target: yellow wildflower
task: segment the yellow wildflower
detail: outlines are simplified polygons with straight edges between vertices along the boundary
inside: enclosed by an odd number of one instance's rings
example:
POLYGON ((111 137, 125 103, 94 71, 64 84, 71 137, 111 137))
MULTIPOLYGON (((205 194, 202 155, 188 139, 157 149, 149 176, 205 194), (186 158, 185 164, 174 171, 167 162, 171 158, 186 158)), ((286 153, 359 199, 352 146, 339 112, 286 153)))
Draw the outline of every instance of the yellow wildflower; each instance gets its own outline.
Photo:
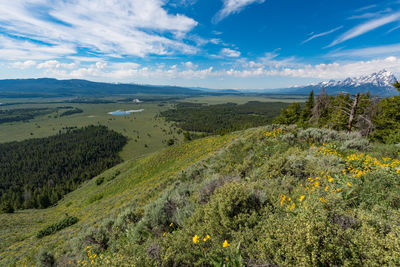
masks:
POLYGON ((348 181, 347 184, 347 186, 351 187, 351 185, 348 181))
POLYGON ((199 238, 198 235, 195 235, 193 238, 193 243, 196 244, 199 242, 199 238))
POLYGON ((223 243, 223 248, 229 247, 230 245, 226 239, 223 243))
POLYGON ((301 196, 300 196, 299 200, 300 202, 304 200, 305 196, 303 195, 301 196))
POLYGON ((326 201, 327 200, 323 197, 321 197, 320 199, 324 204, 326 201))
POLYGON ((285 195, 281 195, 281 201, 280 203, 281 207, 286 200, 286 196, 285 195))
POLYGON ((210 235, 207 234, 206 237, 204 237, 203 241, 205 242, 209 239, 211 238, 210 235))

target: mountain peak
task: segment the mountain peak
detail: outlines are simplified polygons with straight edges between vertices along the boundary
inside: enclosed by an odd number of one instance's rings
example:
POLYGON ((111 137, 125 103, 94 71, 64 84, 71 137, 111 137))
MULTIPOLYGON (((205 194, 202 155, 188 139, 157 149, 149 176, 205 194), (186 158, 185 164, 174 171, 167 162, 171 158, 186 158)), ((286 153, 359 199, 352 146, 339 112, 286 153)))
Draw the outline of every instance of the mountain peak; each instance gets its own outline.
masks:
POLYGON ((398 91, 392 86, 397 80, 393 73, 385 69, 367 75, 363 75, 358 77, 349 77, 342 80, 334 80, 324 81, 317 84, 311 84, 307 86, 297 87, 295 90, 291 89, 290 92, 295 93, 307 94, 310 90, 314 90, 317 94, 323 87, 330 94, 335 95, 341 93, 348 93, 352 94, 361 93, 365 93, 369 92, 373 95, 378 95, 376 96, 382 97, 398 95, 398 91))

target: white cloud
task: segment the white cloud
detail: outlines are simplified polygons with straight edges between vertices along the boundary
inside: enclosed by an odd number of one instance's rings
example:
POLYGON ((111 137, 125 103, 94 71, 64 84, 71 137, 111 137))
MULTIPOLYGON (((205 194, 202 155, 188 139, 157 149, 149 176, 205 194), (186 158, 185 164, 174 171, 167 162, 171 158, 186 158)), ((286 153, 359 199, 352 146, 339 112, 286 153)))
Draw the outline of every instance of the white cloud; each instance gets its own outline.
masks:
POLYGON ((217 38, 214 38, 210 39, 210 42, 213 44, 217 45, 222 42, 221 39, 217 38))
POLYGON ((36 62, 31 60, 26 60, 28 61, 20 62, 15 62, 10 65, 14 68, 25 69, 30 68, 36 65, 36 62))
POLYGON ((254 3, 258 3, 260 4, 265 2, 265 0, 223 0, 223 8, 214 16, 213 20, 214 24, 219 22, 228 16, 232 14, 235 14, 240 12, 247 6, 254 3))
POLYGON ((343 26, 338 26, 340 27, 337 27, 333 29, 322 33, 317 34, 313 34, 309 38, 305 40, 300 44, 304 44, 316 38, 328 35, 339 30, 343 28, 343 26))
POLYGON ((330 47, 346 41, 354 38, 364 34, 375 29, 387 24, 391 23, 400 19, 400 12, 392 14, 376 19, 374 19, 359 25, 355 27, 344 33, 332 42, 328 47, 330 47))
POLYGON ((74 56, 68 56, 65 58, 69 59, 79 62, 96 62, 101 60, 101 58, 97 57, 90 57, 74 56))
POLYGON ((138 63, 130 62, 123 62, 121 63, 114 63, 111 65, 113 68, 120 69, 137 69, 140 65, 138 63))
POLYGON ((356 10, 356 12, 360 12, 363 11, 377 7, 377 5, 373 4, 374 5, 370 5, 362 7, 356 10))
POLYGON ((182 63, 189 69, 193 69, 198 67, 198 66, 189 61, 187 62, 182 63))
POLYGON ((75 49, 72 45, 66 44, 42 45, 23 40, 17 40, 4 36, 0 35, 0 59, 7 60, 24 60, 28 58, 32 60, 43 60, 61 57, 70 54, 76 53, 75 49))
POLYGON ((386 69, 395 73, 400 73, 400 58, 394 57, 386 57, 388 58, 369 60, 371 61, 360 61, 349 63, 340 63, 336 62, 329 64, 305 65, 297 67, 267 68, 258 66, 257 68, 253 68, 238 70, 233 69, 222 71, 221 74, 231 76, 244 78, 255 77, 279 76, 286 77, 308 78, 329 79, 341 79, 349 77, 364 75, 379 71, 379 70, 386 69))
POLYGON ((33 57, 44 58, 49 52, 54 56, 73 55, 78 47, 87 49, 111 56, 121 56, 125 55, 142 56, 153 54, 162 55, 174 53, 194 53, 196 49, 182 41, 183 37, 196 26, 197 22, 190 18, 180 14, 170 14, 163 8, 165 0, 133 0, 129 1, 111 0, 82 1, 78 0, 64 1, 42 0, 17 0, 13 1, 0 1, 0 26, 8 32, 23 38, 14 39, 8 38, 19 45, 12 50, 12 46, 0 46, 0 57, 8 59, 7 54, 10 54, 11 59, 32 53, 33 57), (53 51, 61 48, 68 48, 61 51, 53 51), (29 44, 24 50, 22 44, 29 44), (33 39, 39 42, 27 41, 33 39))
POLYGON ((220 53, 222 56, 229 57, 239 57, 241 55, 240 51, 238 51, 231 49, 227 48, 223 48, 220 53))
POLYGON ((392 32, 400 28, 400 26, 397 26, 393 28, 388 31, 387 30, 387 34, 392 32))
MULTIPOLYGON (((289 67, 297 67, 300 65, 295 57, 293 57, 278 59, 280 53, 276 53, 281 49, 278 49, 272 52, 265 53, 263 57, 258 58, 255 62, 258 62, 258 66, 263 66, 265 67, 278 69, 284 66, 289 67)), ((253 64, 257 67, 257 63, 253 64)))
POLYGON ((349 49, 341 51, 338 51, 327 54, 327 57, 354 57, 369 58, 379 56, 387 56, 400 55, 400 43, 396 44, 371 47, 359 49, 349 49))
POLYGON ((75 63, 60 63, 59 61, 55 60, 48 60, 50 61, 46 61, 39 64, 37 66, 38 69, 59 69, 61 68, 72 69, 77 67, 77 64, 75 63))
POLYGON ((326 80, 333 79, 340 79, 369 74, 384 69, 400 74, 400 57, 391 56, 384 58, 351 62, 335 62, 328 64, 302 64, 297 62, 296 58, 290 58, 278 59, 276 53, 267 53, 264 57, 259 58, 255 61, 247 61, 243 58, 239 59, 236 66, 228 68, 215 69, 213 66, 199 67, 190 62, 183 62, 177 65, 169 65, 161 64, 151 67, 142 66, 133 62, 120 63, 98 62, 89 65, 81 66, 76 65, 74 69, 62 68, 59 61, 45 61, 37 65, 42 67, 48 77, 53 77, 65 79, 70 78, 79 78, 104 81, 135 81, 139 80, 151 82, 155 80, 176 81, 192 81, 208 79, 216 79, 235 78, 246 79, 276 77, 284 77, 314 79, 326 80))
POLYGON ((379 71, 383 69, 386 69, 395 73, 400 73, 400 58, 392 57, 388 57, 383 59, 376 59, 368 61, 361 61, 350 63, 341 64, 339 63, 324 64, 312 65, 307 65, 302 68, 296 69, 284 69, 279 72, 280 75, 285 76, 297 77, 310 78, 333 79, 341 79, 349 77, 364 75, 379 71))

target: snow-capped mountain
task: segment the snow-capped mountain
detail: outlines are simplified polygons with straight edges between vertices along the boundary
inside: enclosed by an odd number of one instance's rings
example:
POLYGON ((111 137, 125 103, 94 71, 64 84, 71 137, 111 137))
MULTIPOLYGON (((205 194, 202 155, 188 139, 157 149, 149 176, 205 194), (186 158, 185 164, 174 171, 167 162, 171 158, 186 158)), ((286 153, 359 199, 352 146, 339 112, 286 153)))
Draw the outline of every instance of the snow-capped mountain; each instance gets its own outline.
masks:
POLYGON ((359 77, 349 78, 339 81, 332 80, 311 85, 286 89, 288 92, 295 93, 307 93, 312 90, 313 90, 317 93, 321 91, 323 87, 329 95, 333 95, 338 94, 342 92, 346 93, 355 94, 359 92, 364 93, 370 92, 372 96, 373 95, 377 95, 381 97, 391 96, 398 95, 397 89, 392 86, 397 80, 395 76, 389 71, 385 70, 381 70, 381 71, 367 75, 359 77))

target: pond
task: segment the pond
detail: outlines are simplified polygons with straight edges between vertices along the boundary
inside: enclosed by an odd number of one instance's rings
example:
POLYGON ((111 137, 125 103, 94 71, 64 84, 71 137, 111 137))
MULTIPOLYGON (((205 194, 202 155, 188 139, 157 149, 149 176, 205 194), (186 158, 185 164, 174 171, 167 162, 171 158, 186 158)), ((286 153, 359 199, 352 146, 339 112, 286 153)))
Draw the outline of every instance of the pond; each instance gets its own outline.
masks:
POLYGON ((131 110, 125 111, 119 110, 111 112, 110 112, 107 114, 114 115, 130 115, 131 113, 135 113, 144 111, 144 109, 140 109, 138 110, 131 110))

